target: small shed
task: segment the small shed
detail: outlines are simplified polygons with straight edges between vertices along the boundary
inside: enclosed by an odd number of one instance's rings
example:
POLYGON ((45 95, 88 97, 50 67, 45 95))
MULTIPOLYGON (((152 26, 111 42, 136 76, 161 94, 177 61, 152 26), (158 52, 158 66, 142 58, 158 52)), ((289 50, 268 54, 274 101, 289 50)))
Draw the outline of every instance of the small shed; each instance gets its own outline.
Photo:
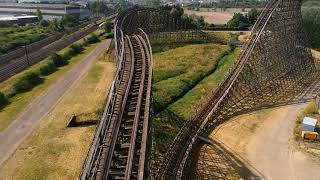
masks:
POLYGON ((317 119, 312 118, 308 117, 304 117, 303 121, 300 127, 300 130, 303 131, 307 131, 314 132, 317 122, 317 119))

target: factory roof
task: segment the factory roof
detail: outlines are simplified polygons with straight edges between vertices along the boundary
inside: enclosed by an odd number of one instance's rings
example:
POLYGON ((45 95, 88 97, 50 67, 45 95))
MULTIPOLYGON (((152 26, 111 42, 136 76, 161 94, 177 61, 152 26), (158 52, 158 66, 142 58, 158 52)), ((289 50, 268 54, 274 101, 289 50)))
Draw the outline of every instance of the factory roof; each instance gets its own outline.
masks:
POLYGON ((35 18, 38 16, 12 16, 8 17, 0 17, 0 21, 12 21, 20 19, 31 18, 35 18))

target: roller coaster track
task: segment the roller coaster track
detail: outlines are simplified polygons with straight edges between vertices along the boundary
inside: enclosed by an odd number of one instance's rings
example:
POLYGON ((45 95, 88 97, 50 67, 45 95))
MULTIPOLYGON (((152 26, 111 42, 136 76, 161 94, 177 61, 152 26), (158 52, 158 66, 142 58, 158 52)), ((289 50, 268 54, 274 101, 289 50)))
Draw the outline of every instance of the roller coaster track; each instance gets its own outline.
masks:
MULTIPOLYGON (((314 92, 310 85, 316 84, 320 73, 316 68, 309 49, 302 27, 301 6, 302 0, 270 0, 258 19, 252 30, 249 40, 235 63, 223 81, 202 106, 198 110, 194 117, 182 127, 167 152, 160 166, 154 168, 152 173, 155 179, 186 179, 194 161, 192 154, 199 150, 199 136, 206 136, 217 126, 234 116, 258 109, 291 103, 305 101, 313 97, 313 93, 309 93, 307 98, 300 98, 309 87, 310 92, 314 92)), ((87 159, 81 179, 150 179, 150 139, 151 134, 150 127, 150 106, 152 67, 152 53, 148 35, 152 35, 152 41, 166 41, 166 38, 175 38, 175 34, 183 35, 191 32, 193 33, 180 37, 194 39, 195 37, 203 40, 208 39, 204 33, 193 29, 191 23, 183 19, 172 17, 165 9, 159 10, 135 7, 127 10, 118 15, 115 27, 115 46, 118 63, 118 71, 108 96, 108 101, 87 159), (167 33, 174 36, 161 36, 167 33), (197 32, 197 36, 192 35, 197 32)))
MULTIPOLYGON (((199 112, 194 116, 190 122, 185 124, 181 129, 173 143, 169 148, 161 167, 159 169, 158 175, 156 179, 161 179, 165 180, 170 179, 185 179, 186 164, 191 152, 194 148, 196 142, 199 136, 208 133, 214 125, 214 122, 220 119, 226 119, 236 112, 228 112, 224 106, 226 106, 223 102, 228 102, 230 97, 230 92, 236 82, 239 78, 240 73, 243 73, 244 67, 248 65, 248 61, 259 41, 263 33, 266 33, 265 29, 275 12, 280 10, 279 5, 284 2, 280 0, 271 0, 263 11, 256 23, 252 31, 249 41, 246 45, 242 53, 233 67, 229 74, 209 99, 207 103, 203 105, 199 112), (224 109, 224 111, 217 111, 218 108, 224 109)), ((282 76, 284 76, 293 71, 291 70, 282 76)), ((265 87, 269 87, 267 83, 265 87)), ((255 110, 255 107, 251 108, 255 110)), ((243 111, 246 111, 244 107, 243 111)), ((239 111, 243 110, 236 110, 239 111)))
POLYGON ((143 179, 146 159, 147 155, 147 141, 149 133, 149 119, 152 71, 151 66, 151 54, 148 44, 142 35, 136 34, 130 36, 126 35, 124 38, 124 61, 119 74, 121 77, 117 86, 116 91, 113 95, 115 100, 112 107, 102 121, 106 123, 103 130, 99 129, 98 131, 101 135, 96 136, 97 142, 93 146, 94 155, 90 156, 94 159, 88 161, 88 170, 82 176, 83 179, 143 179))
POLYGON ((216 91, 213 95, 212 100, 206 104, 204 109, 196 114, 196 116, 192 119, 190 123, 186 123, 181 129, 174 142, 169 148, 169 152, 167 153, 166 158, 160 169, 165 171, 161 171, 157 179, 169 179, 182 178, 176 176, 181 176, 181 169, 184 164, 186 160, 186 154, 180 152, 185 152, 189 151, 195 141, 201 132, 204 125, 208 119, 209 114, 213 112, 219 104, 224 98, 241 71, 244 65, 248 58, 247 58, 261 33, 267 21, 271 16, 274 11, 275 7, 276 1, 273 1, 264 9, 261 15, 257 21, 253 29, 249 39, 249 43, 246 44, 245 51, 240 55, 239 59, 229 74, 224 81, 216 91))

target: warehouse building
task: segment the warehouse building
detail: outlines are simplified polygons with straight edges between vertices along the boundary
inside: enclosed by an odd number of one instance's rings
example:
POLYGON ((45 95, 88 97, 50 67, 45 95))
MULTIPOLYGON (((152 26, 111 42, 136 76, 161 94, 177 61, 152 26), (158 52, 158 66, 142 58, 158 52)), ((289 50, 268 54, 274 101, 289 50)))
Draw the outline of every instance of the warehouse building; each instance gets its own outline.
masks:
POLYGON ((0 22, 8 22, 14 24, 20 25, 24 25, 32 23, 38 22, 38 17, 36 16, 14 16, 12 17, 0 17, 0 22))

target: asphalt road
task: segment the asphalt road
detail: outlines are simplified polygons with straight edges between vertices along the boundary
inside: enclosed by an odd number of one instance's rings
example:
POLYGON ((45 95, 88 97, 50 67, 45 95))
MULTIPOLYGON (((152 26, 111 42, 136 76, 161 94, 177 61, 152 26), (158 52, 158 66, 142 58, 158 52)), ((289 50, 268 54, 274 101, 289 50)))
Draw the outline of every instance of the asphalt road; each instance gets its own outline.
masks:
POLYGON ((60 99, 72 86, 78 80, 88 71, 95 61, 100 54, 109 46, 110 40, 102 42, 90 53, 85 57, 77 64, 64 76, 56 83, 50 87, 48 91, 42 96, 34 101, 10 126, 0 133, 0 167, 18 147, 33 131, 39 124, 42 118, 46 115, 53 109, 60 99))
POLYGON ((320 180, 320 164, 313 161, 310 157, 299 150, 292 144, 293 130, 297 116, 303 109, 306 105, 293 105, 288 108, 288 110, 283 111, 284 116, 274 116, 273 119, 275 123, 264 127, 257 131, 254 137, 249 144, 247 151, 247 158, 252 166, 259 170, 267 179, 278 180, 320 180))

